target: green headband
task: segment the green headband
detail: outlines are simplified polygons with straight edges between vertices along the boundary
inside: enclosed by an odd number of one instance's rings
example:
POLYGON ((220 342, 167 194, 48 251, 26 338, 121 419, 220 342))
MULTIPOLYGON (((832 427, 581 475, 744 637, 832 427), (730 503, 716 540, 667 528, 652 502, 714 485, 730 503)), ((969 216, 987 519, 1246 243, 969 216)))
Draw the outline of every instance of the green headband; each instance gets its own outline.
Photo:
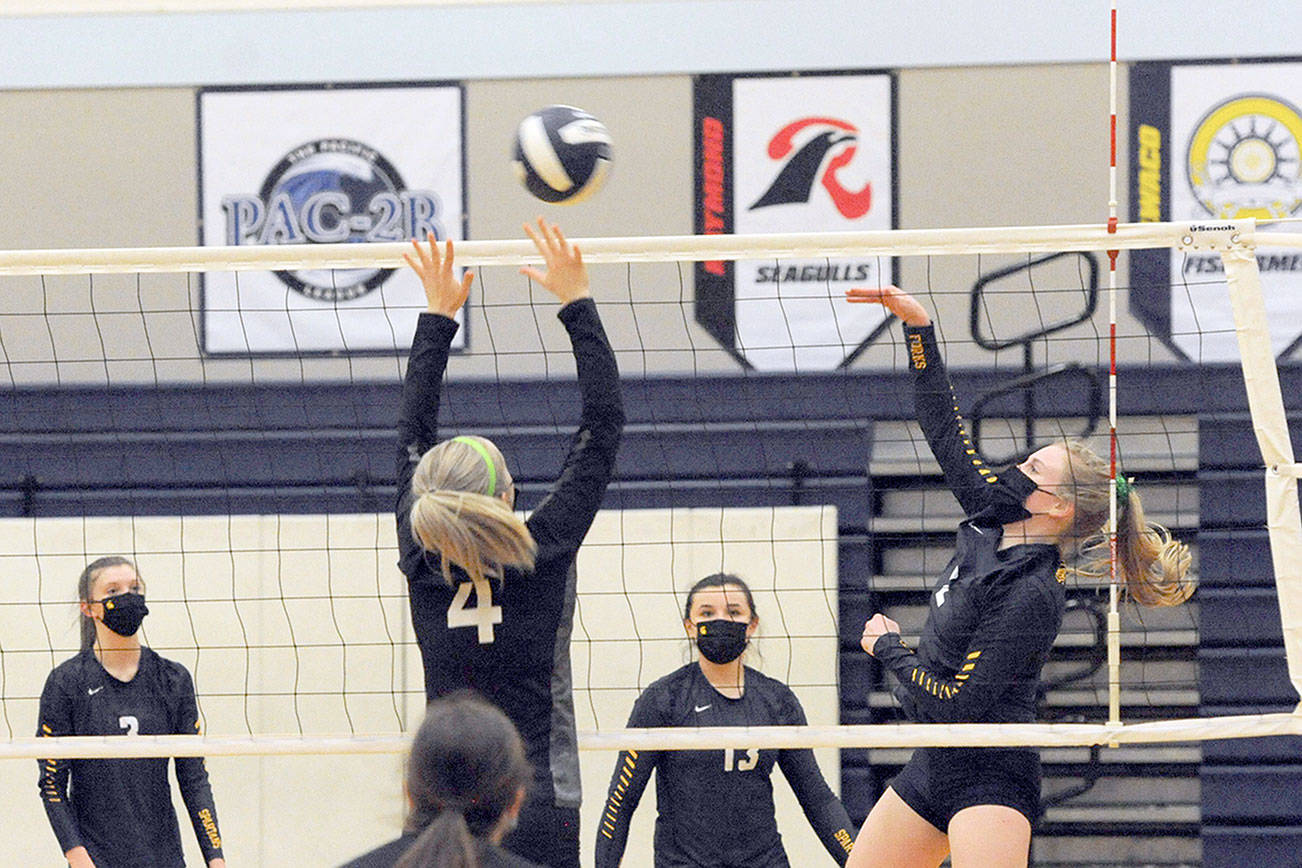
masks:
POLYGON ((1123 475, 1117 475, 1115 483, 1116 496, 1123 504, 1128 501, 1129 496, 1132 490, 1133 479, 1129 480, 1123 475))
POLYGON ((481 457, 486 465, 488 473, 488 481, 487 496, 494 496, 496 488, 496 473, 495 464, 487 448, 478 440, 469 436, 460 436, 453 438, 453 442, 463 443, 472 447, 481 457))

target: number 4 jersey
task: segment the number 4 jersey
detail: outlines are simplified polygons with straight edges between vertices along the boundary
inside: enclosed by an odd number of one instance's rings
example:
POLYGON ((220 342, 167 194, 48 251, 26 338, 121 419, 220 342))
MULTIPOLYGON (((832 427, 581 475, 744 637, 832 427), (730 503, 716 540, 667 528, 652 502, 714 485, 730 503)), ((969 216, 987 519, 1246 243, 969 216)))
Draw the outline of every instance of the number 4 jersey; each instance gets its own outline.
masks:
MULTIPOLYGON (((40 760, 40 794, 62 851, 85 845, 95 865, 180 866, 184 864, 177 818, 174 810, 166 758, 40 760)), ((185 667, 142 647, 138 671, 132 680, 124 683, 108 673, 90 649, 57 666, 48 677, 40 701, 38 736, 99 735, 149 735, 198 734, 199 723, 193 682, 185 667)), ((202 756, 175 758, 178 783, 206 861, 222 855, 213 798, 202 756)))
MULTIPOLYGON (((597 831, 596 868, 615 868, 623 857, 631 817, 653 770, 657 772, 654 850, 656 868, 681 866, 781 868, 790 865, 777 828, 770 775, 775 764, 780 766, 813 829, 837 864, 845 864, 856 833, 842 804, 827 786, 811 749, 760 750, 742 744, 723 750, 621 751, 597 831)), ((652 683, 637 700, 627 725, 632 728, 664 727, 803 725, 807 722, 799 701, 787 685, 746 667, 742 698, 728 699, 711 685, 696 663, 691 663, 652 683)), ((797 865, 815 864, 809 854, 798 854, 797 865)), ((640 854, 635 864, 645 864, 640 854)))
POLYGON ((454 565, 451 586, 444 579, 438 554, 424 551, 412 536, 409 514, 413 500, 410 482, 421 456, 438 442, 438 415, 441 386, 456 322, 438 314, 420 314, 406 374, 399 422, 397 528, 401 569, 408 579, 413 624, 423 663, 427 700, 464 688, 475 690, 500 707, 518 728, 536 776, 529 798, 567 808, 578 808, 580 795, 570 665, 570 637, 576 593, 575 557, 602 501, 612 470, 624 420, 616 362, 591 299, 581 299, 563 306, 559 314, 573 345, 582 402, 581 417, 556 483, 525 522, 538 547, 535 568, 530 574, 507 568, 505 576, 476 583, 454 565))

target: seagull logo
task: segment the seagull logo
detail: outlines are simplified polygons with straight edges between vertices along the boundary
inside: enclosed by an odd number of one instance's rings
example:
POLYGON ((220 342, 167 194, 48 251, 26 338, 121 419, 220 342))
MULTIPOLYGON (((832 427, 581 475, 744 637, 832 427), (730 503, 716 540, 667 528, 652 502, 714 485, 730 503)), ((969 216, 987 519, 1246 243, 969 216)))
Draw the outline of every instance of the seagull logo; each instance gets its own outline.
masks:
POLYGON ((847 189, 838 179, 838 172, 853 160, 856 154, 859 131, 857 127, 843 120, 829 117, 806 117, 792 122, 779 131, 769 142, 767 152, 770 159, 781 160, 791 155, 767 190, 748 210, 754 210, 775 205, 809 202, 815 181, 820 181, 840 214, 847 219, 859 219, 870 210, 872 198, 872 184, 868 183, 858 190, 847 189), (815 133, 796 151, 795 144, 796 136, 814 127, 815 133), (826 156, 835 151, 829 161, 826 156))

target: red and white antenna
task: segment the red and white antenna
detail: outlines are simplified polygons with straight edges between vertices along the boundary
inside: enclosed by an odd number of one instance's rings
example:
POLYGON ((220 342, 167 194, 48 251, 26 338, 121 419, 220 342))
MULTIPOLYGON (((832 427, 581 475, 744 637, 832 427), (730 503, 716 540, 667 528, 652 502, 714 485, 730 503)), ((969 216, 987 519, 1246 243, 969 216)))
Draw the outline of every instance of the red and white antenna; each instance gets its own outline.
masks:
MULTIPOLYGON (((1110 499, 1108 530, 1110 567, 1107 658, 1109 689, 1109 723, 1120 724, 1120 700, 1121 678, 1117 527, 1118 503, 1116 482, 1118 459, 1116 427, 1117 423, 1116 276, 1118 249, 1107 250, 1109 259, 1108 292, 1109 326, 1109 403, 1110 499)), ((1110 146, 1108 232, 1115 235, 1118 226, 1117 205, 1117 0, 1112 0, 1110 11, 1110 146)))

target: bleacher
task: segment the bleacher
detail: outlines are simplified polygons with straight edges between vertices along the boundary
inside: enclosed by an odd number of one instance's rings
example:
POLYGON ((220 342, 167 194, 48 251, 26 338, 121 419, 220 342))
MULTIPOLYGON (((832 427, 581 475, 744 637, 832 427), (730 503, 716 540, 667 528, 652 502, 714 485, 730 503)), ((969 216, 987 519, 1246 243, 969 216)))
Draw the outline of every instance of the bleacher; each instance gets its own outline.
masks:
MULTIPOLYGON (((1288 679, 1270 552, 1265 529, 1266 513, 1260 454, 1255 443, 1251 419, 1243 413, 1224 413, 1200 418, 1199 482, 1204 507, 1200 537, 1204 581, 1199 593, 1204 618, 1199 656, 1202 712, 1206 716, 1293 711, 1299 700, 1288 679)), ((1204 851, 1207 865, 1293 866, 1302 863, 1302 737, 1206 741, 1200 770, 1204 851)), ((1295 451, 1302 445, 1302 416, 1290 417, 1290 432, 1295 451)))

